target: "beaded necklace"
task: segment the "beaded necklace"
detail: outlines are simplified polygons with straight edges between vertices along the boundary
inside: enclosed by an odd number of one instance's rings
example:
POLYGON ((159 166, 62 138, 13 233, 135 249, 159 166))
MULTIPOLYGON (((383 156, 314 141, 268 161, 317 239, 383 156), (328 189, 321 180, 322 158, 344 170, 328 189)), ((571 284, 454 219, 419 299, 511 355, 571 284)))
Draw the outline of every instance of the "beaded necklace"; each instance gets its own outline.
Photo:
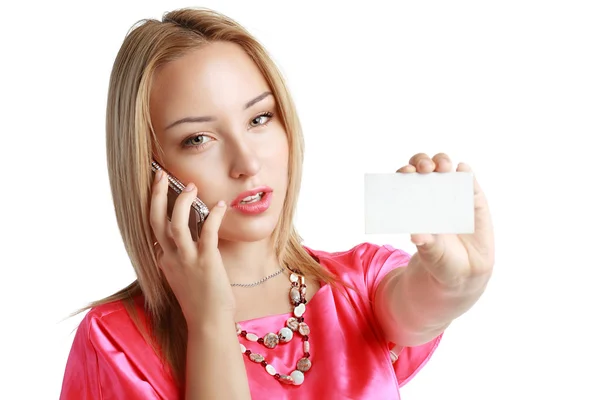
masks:
POLYGON ((303 355, 297 362, 296 369, 287 375, 278 373, 273 366, 269 364, 264 356, 259 353, 248 349, 240 342, 240 346, 242 353, 247 355, 250 360, 263 366, 268 374, 284 384, 301 385, 304 381, 304 375, 311 367, 309 337, 310 330, 308 325, 304 321, 303 316, 306 310, 306 289, 305 278, 296 271, 290 274, 289 278, 291 285, 289 296, 293 308, 292 317, 288 318, 285 325, 277 334, 270 332, 261 337, 253 333, 242 330, 241 326, 236 323, 236 329, 237 335, 249 341, 261 344, 268 349, 272 349, 281 344, 287 343, 291 341, 295 331, 302 337, 303 347, 303 355))

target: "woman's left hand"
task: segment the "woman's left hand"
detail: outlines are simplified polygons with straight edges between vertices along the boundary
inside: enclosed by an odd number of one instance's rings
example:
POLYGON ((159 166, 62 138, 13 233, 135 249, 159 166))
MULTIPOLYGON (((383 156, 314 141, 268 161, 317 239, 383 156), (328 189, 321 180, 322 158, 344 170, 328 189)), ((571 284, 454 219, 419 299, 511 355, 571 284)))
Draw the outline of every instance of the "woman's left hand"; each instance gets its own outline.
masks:
MULTIPOLYGON (((417 247, 417 252, 412 258, 409 265, 416 263, 430 272, 434 278, 443 284, 450 286, 458 286, 471 278, 487 276, 491 273, 495 261, 494 248, 494 237, 491 217, 487 201, 483 192, 476 179, 474 177, 474 217, 475 229, 473 234, 429 234, 423 233, 411 235, 411 240, 417 247)), ((440 153, 431 158, 427 154, 420 153, 415 155, 409 160, 409 164, 396 171, 400 173, 411 173, 452 172, 454 167, 450 159, 446 154, 440 153)), ((459 172, 472 172, 471 167, 460 162, 455 170, 459 172)))

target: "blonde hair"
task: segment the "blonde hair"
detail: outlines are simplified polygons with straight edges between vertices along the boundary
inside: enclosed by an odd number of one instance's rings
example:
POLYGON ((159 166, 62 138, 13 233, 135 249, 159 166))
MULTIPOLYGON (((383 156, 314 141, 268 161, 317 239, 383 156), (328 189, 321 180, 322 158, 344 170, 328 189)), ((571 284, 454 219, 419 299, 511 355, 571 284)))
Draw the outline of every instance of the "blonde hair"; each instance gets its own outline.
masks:
POLYGON ((226 41, 238 44, 254 61, 267 81, 277 103, 278 111, 289 140, 289 166, 288 189, 282 212, 274 232, 275 251, 282 265, 290 265, 306 276, 324 283, 336 284, 335 277, 317 263, 301 244, 302 240, 294 228, 293 219, 300 187, 304 146, 301 127, 294 104, 280 72, 260 43, 240 25, 228 17, 208 9, 181 9, 164 14, 162 21, 152 19, 140 21, 127 35, 114 63, 109 86, 106 121, 107 164, 116 217, 126 250, 131 260, 137 279, 127 287, 108 297, 92 303, 78 312, 110 302, 123 301, 130 315, 148 342, 170 369, 173 377, 180 386, 184 385, 187 329, 179 304, 159 269, 153 247, 154 238, 149 222, 149 209, 152 174, 150 168, 153 148, 159 147, 150 122, 149 99, 153 75, 159 67, 211 42, 226 41), (139 324, 133 300, 143 294, 145 313, 150 322, 150 333, 139 324))

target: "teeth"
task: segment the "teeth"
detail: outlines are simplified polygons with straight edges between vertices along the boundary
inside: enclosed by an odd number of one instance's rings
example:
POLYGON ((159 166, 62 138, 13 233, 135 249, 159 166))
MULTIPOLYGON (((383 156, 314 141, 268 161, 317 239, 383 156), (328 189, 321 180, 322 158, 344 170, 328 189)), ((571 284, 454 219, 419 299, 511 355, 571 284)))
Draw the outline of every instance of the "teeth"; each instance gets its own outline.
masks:
POLYGON ((260 192, 255 195, 246 197, 240 203, 246 204, 251 203, 257 201, 261 199, 264 193, 262 192, 260 192))

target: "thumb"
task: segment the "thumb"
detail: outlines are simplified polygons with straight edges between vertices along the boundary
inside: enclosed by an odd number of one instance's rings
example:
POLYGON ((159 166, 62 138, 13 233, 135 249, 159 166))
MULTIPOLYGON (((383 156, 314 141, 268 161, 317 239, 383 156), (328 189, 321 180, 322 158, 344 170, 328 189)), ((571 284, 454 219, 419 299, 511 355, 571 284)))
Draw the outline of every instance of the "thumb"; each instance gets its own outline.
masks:
POLYGON ((417 247, 417 251, 421 260, 428 266, 434 266, 442 257, 444 253, 444 242, 439 235, 425 234, 411 234, 411 240, 417 247))
POLYGON ((221 200, 211 210, 202 227, 198 244, 206 249, 211 248, 216 248, 218 244, 218 232, 227 209, 226 203, 221 200))

